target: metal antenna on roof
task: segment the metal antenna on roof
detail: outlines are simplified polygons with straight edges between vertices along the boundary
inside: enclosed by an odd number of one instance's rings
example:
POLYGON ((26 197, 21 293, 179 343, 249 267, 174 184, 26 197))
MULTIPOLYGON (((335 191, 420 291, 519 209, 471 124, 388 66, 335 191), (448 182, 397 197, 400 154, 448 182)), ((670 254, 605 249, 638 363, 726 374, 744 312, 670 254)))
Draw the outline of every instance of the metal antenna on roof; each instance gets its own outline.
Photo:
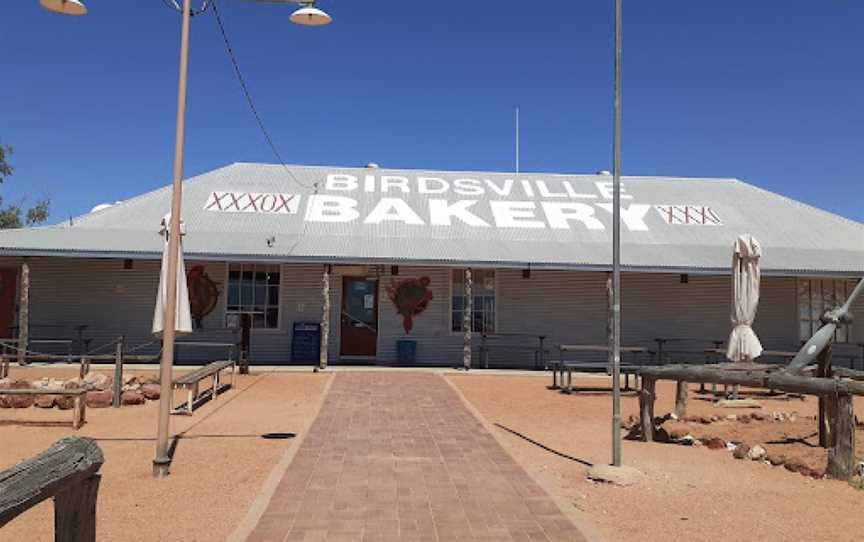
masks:
POLYGON ((520 170, 520 145, 519 122, 519 110, 518 106, 515 110, 515 172, 518 174, 520 170))

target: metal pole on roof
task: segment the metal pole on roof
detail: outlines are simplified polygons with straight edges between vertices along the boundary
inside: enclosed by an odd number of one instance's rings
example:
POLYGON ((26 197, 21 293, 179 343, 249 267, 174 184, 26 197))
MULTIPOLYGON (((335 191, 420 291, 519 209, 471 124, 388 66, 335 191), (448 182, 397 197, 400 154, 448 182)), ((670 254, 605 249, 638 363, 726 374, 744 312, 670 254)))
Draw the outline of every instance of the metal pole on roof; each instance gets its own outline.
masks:
POLYGON ((621 93, 622 51, 622 0, 615 0, 615 20, 614 25, 615 43, 614 66, 614 110, 613 133, 613 228, 612 327, 612 375, 613 397, 612 432, 612 466, 621 466, 621 400, 620 377, 621 325, 621 305, 620 246, 620 184, 621 162, 621 93))

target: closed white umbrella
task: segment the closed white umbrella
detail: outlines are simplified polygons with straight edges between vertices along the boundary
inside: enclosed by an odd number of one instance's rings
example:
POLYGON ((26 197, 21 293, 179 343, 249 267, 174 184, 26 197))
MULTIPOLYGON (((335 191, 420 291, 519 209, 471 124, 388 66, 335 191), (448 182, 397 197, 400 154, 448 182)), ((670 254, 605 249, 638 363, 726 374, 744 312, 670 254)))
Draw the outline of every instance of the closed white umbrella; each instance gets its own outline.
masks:
MULTIPOLYGON (((192 322, 182 245, 182 237, 185 233, 185 226, 181 220, 180 232, 181 236, 178 246, 178 261, 176 278, 177 284, 175 330, 176 334, 187 334, 192 332, 192 322)), ((168 272, 168 226, 171 218, 167 215, 162 220, 160 233, 165 239, 161 265, 159 287, 157 293, 156 303, 154 314, 152 331, 154 335, 160 336, 164 328, 164 315, 167 296, 168 272)))
POLYGON ((726 357, 731 361, 736 362, 751 361, 762 354, 763 348, 757 336, 751 327, 755 319, 759 300, 761 274, 759 264, 762 253, 761 247, 757 240, 750 234, 745 234, 738 237, 735 243, 733 251, 733 279, 732 310, 731 317, 733 328, 729 338, 726 357))

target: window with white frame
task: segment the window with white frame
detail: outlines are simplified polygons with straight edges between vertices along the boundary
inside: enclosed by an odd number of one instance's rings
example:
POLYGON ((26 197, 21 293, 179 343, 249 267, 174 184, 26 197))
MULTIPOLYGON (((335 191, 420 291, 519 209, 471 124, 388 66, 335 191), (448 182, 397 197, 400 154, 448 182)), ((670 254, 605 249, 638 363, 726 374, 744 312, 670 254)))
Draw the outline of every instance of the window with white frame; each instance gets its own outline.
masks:
MULTIPOLYGON (((808 340, 822 325, 820 318, 826 311, 844 303, 854 287, 852 281, 841 279, 798 279, 798 288, 799 334, 802 341, 808 340)), ((852 342, 848 326, 839 326, 835 334, 835 342, 840 343, 852 342)))
POLYGON ((228 296, 226 308, 226 325, 239 319, 239 315, 250 314, 252 328, 274 329, 279 327, 280 265, 254 264, 248 263, 236 264, 231 263, 229 267, 228 278, 228 296))
MULTIPOLYGON (((473 332, 494 332, 496 327, 495 293, 496 289, 496 278, 494 269, 472 269, 472 294, 473 302, 471 322, 473 332)), ((465 272, 461 269, 454 269, 451 271, 452 297, 451 322, 451 330, 455 332, 463 331, 464 313, 466 305, 464 291, 465 272)))

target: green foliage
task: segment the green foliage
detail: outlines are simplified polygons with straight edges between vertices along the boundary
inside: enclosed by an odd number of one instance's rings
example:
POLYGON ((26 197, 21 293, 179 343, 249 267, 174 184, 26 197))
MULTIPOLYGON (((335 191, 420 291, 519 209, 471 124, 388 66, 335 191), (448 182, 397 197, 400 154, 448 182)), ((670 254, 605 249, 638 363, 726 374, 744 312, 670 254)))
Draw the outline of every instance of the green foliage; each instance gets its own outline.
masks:
MULTIPOLYGON (((14 204, 4 205, 2 196, 0 196, 0 229, 20 228, 23 226, 33 226, 43 223, 49 218, 50 198, 46 197, 37 201, 36 204, 25 211, 23 211, 20 205, 14 204)), ((14 169, 7 160, 13 151, 12 146, 0 144, 0 183, 4 182, 14 171, 14 169)))
POLYGON ((7 145, 0 144, 0 183, 2 183, 6 178, 12 174, 14 170, 11 165, 7 161, 7 156, 12 154, 12 147, 7 145))

